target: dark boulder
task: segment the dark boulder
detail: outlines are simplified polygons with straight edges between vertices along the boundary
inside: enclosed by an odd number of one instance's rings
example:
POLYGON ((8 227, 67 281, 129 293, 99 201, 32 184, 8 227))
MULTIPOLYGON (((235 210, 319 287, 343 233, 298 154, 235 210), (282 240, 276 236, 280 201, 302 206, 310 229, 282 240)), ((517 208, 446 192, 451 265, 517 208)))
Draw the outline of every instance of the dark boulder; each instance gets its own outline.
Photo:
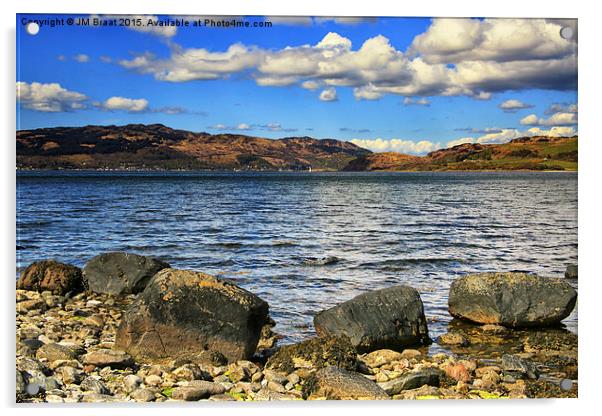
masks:
POLYGON ((319 312, 314 318, 314 325, 319 336, 347 336, 359 352, 367 352, 383 348, 400 349, 406 347, 429 343, 428 331, 422 302, 419 293, 412 287, 401 285, 362 294, 348 301, 327 310, 319 312))
POLYGON ((126 252, 112 252, 108 253, 104 253, 93 258, 86 264, 83 270, 83 274, 89 290, 93 292, 115 295, 133 294, 141 292, 146 286, 152 277, 160 270, 170 267, 169 264, 157 259, 126 252))
POLYGON ((578 277, 578 266, 575 264, 571 264, 567 266, 565 273, 565 278, 572 279, 577 279, 578 277))
POLYGON ((156 361, 162 359, 194 359, 210 351, 221 352, 230 362, 250 358, 254 353, 259 340, 262 327, 268 322, 268 304, 257 296, 227 281, 206 274, 191 271, 171 269, 162 269, 151 281, 146 288, 124 314, 117 330, 115 347, 126 351, 139 361, 156 361))
POLYGON ((451 286, 449 297, 449 311, 452 316, 483 324, 500 324, 505 326, 514 327, 546 326, 556 324, 569 315, 575 306, 577 295, 576 291, 563 279, 547 278, 521 273, 480 273, 465 276, 454 281, 451 286))
POLYGON ((44 261, 35 262, 30 265, 21 273, 17 283, 17 289, 20 289, 40 292, 49 291, 56 295, 64 295, 70 292, 75 293, 83 291, 84 288, 81 269, 75 266, 58 262, 53 260, 42 260, 44 261))

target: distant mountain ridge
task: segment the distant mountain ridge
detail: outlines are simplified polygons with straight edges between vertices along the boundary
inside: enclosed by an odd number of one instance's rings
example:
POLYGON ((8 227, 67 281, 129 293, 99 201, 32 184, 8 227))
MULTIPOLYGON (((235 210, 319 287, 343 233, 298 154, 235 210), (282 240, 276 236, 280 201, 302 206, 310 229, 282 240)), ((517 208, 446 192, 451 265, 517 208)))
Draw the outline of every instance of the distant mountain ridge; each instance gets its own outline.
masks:
POLYGON ((308 137, 289 137, 276 140, 245 135, 196 133, 183 130, 172 129, 161 124, 131 124, 122 126, 59 127, 17 131, 17 164, 18 168, 53 169, 204 169, 229 170, 306 170, 310 168, 318 170, 340 170, 352 160, 372 152, 348 142, 330 139, 315 139, 308 137))
POLYGON ((391 152, 387 153, 374 153, 361 156, 349 163, 344 169, 348 171, 442 171, 459 170, 463 171, 472 170, 577 170, 578 160, 578 137, 557 137, 538 136, 518 138, 502 144, 490 144, 466 143, 428 153, 426 156, 420 157, 391 152))
POLYGON ((392 152, 373 153, 350 142, 332 139, 315 139, 307 136, 272 139, 242 135, 198 133, 170 128, 160 124, 131 124, 122 126, 53 127, 18 131, 16 135, 17 167, 21 169, 123 169, 192 170, 199 169, 222 170, 285 170, 408 171, 469 170, 577 170, 578 137, 522 137, 503 144, 488 144, 468 143, 434 151, 422 157, 392 152))

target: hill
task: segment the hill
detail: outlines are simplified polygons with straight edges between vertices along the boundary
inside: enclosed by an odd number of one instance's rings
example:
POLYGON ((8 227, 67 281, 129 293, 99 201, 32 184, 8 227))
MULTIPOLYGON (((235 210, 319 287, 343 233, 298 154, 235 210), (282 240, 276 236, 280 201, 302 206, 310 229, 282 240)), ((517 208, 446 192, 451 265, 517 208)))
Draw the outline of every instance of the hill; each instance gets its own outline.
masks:
POLYGON ((277 140, 243 135, 198 133, 170 128, 160 124, 132 124, 123 126, 60 127, 18 131, 16 135, 17 167, 21 169, 130 169, 187 170, 200 169, 223 170, 309 170, 381 171, 509 170, 577 170, 578 137, 524 137, 502 144, 489 144, 467 143, 435 151, 421 157, 392 152, 374 153, 346 141, 305 137, 288 137, 277 140))
POLYGON ((18 131, 16 136, 17 166, 22 169, 205 169, 228 170, 306 170, 310 168, 318 170, 340 170, 352 160, 372 152, 348 142, 329 139, 318 140, 308 137, 290 137, 276 140, 242 135, 225 134, 213 135, 173 129, 160 124, 147 125, 132 124, 123 126, 98 126, 46 128, 18 131))
POLYGON ((348 171, 375 171, 379 170, 398 171, 500 170, 577 170, 578 160, 578 137, 549 137, 539 136, 518 138, 503 144, 481 144, 467 143, 432 152, 422 157, 418 157, 394 153, 378 153, 363 155, 350 162, 344 169, 348 171))

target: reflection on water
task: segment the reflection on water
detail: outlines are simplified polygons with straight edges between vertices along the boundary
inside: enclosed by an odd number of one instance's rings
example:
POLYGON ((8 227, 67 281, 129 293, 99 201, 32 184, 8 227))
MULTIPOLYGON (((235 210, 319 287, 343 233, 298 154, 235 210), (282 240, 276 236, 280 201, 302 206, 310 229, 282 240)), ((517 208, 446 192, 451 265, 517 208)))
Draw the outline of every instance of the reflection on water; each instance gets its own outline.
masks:
MULTIPOLYGON (((125 250, 160 257, 175 267, 194 269, 229 278, 268 301, 279 332, 290 342, 313 335, 312 316, 317 312, 366 291, 403 283, 416 287, 422 295, 432 337, 442 334, 451 318, 447 312, 447 292, 454 277, 477 271, 523 271, 561 278, 567 264, 577 262, 577 175, 573 173, 280 173, 159 173, 25 172, 17 177, 17 267, 24 267, 32 261, 50 257, 81 266, 91 257, 105 251, 125 250), (305 260, 333 256, 339 260, 325 265, 305 260)), ((564 322, 573 333, 577 331, 577 310, 564 322)))

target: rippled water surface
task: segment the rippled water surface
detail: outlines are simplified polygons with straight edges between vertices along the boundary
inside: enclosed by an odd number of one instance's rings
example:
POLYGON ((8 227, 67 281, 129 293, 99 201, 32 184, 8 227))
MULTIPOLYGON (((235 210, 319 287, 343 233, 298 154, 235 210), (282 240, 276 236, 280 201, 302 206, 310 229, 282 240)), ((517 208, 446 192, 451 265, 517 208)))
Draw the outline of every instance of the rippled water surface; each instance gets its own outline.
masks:
MULTIPOLYGON (((46 257, 82 266, 94 255, 108 251, 123 250, 160 257, 176 267, 203 271, 231 279, 268 301, 279 332, 291 343, 313 334, 312 317, 316 312, 370 290, 404 283, 421 291, 432 337, 443 333, 450 318, 447 312, 447 293, 452 279, 472 271, 525 271, 561 278, 568 263, 577 263, 577 174, 544 172, 488 173, 151 173, 24 172, 17 175, 17 267, 46 257), (312 265, 311 258, 338 257, 335 264, 312 265)), ((565 322, 570 330, 577 332, 577 310, 565 322)))

